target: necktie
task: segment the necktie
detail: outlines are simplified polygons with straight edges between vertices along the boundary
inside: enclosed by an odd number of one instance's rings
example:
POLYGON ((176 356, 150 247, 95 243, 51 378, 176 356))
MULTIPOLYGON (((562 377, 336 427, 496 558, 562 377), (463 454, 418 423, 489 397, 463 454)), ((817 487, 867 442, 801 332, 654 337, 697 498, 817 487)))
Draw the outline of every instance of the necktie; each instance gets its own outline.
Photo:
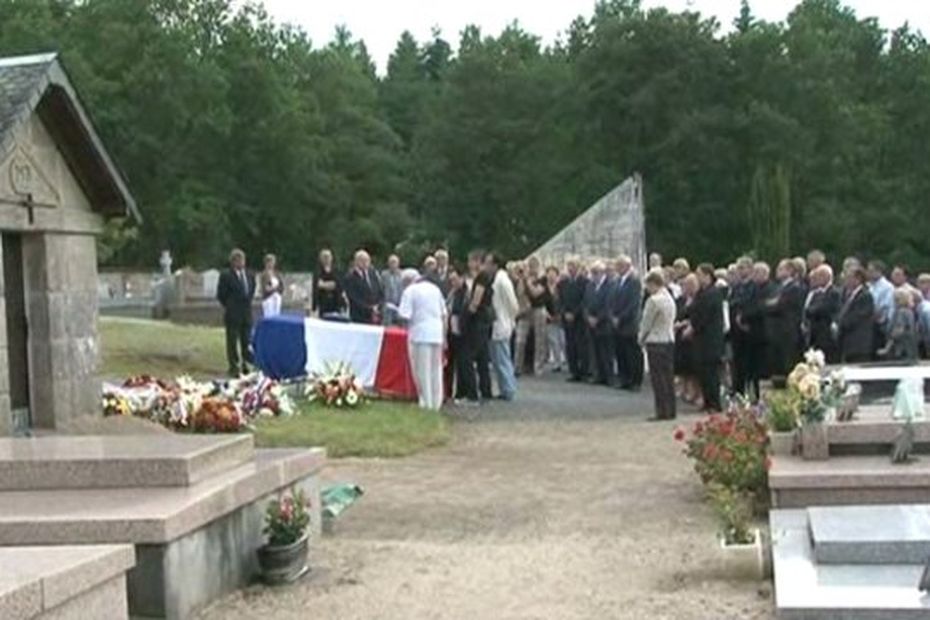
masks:
POLYGON ((243 291, 247 292, 248 294, 248 288, 245 273, 242 269, 238 273, 241 285, 242 285, 243 291))

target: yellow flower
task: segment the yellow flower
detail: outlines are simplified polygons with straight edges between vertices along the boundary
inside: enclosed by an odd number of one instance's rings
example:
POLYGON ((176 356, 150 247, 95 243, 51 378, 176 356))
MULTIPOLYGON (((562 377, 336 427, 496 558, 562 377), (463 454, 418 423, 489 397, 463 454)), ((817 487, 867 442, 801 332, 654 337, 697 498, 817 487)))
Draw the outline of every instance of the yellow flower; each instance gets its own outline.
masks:
POLYGON ((819 400, 821 395, 821 387, 819 377, 813 374, 809 374, 801 379, 798 385, 798 390, 803 397, 808 400, 819 400))

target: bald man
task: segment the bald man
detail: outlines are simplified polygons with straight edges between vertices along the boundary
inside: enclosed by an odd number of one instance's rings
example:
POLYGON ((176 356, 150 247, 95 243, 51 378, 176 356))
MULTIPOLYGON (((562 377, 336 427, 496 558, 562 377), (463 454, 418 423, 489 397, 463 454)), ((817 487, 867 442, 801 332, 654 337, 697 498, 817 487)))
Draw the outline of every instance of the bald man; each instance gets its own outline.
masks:
POLYGON ((381 308, 384 298, 380 279, 376 271, 372 268, 370 255, 365 250, 358 250, 354 257, 353 266, 345 278, 344 289, 349 301, 349 315, 352 322, 371 324, 380 324, 381 308))

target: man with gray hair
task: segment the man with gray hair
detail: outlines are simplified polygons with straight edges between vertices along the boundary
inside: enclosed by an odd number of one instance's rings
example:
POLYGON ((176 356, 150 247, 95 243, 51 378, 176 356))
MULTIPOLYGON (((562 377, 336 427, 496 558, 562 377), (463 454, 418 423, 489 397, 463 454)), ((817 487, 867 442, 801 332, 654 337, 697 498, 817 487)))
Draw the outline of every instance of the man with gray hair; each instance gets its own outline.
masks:
POLYGON ((378 274, 371 266, 371 257, 365 250, 360 249, 355 253, 353 267, 345 278, 344 289, 349 301, 349 308, 350 320, 357 323, 376 324, 380 323, 381 305, 383 301, 383 291, 378 274))
POLYGON ((766 301, 777 293, 777 287, 771 279, 771 268, 766 262, 758 262, 753 265, 751 294, 741 309, 740 322, 744 324, 747 330, 748 345, 747 374, 743 394, 755 400, 761 396, 760 387, 761 379, 770 376, 769 337, 766 301))
POLYGON ((735 262, 735 278, 730 287, 729 300, 730 323, 731 327, 730 336, 733 355, 732 393, 746 395, 747 385, 749 380, 751 359, 755 345, 752 341, 750 334, 750 327, 745 318, 745 312, 752 299, 755 286, 752 279, 753 267, 753 259, 748 256, 742 256, 735 262))
POLYGON ((842 299, 840 293, 833 285, 833 271, 831 267, 824 263, 813 269, 809 275, 811 289, 805 301, 803 329, 807 346, 822 351, 828 363, 833 364, 839 362, 839 350, 834 337, 836 320, 842 307, 842 299))
POLYGON ((401 274, 404 287, 398 311, 398 316, 406 322, 408 331, 408 345, 412 370, 417 389, 419 406, 424 409, 439 410, 443 401, 443 380, 442 359, 447 311, 445 301, 439 288, 433 283, 413 269, 407 269, 401 274))
POLYGON ((402 281, 402 272, 400 266, 400 258, 395 254, 391 254, 387 260, 387 268, 381 273, 381 280, 384 291, 384 303, 383 322, 386 327, 397 323, 397 310, 404 287, 402 281))
POLYGON ((599 260, 592 263, 590 270, 591 276, 586 292, 584 302, 584 319, 587 325, 589 340, 594 354, 595 372, 592 383, 606 386, 611 384, 613 374, 611 369, 613 358, 613 333, 611 321, 610 302, 612 283, 607 277, 605 264, 599 260))
POLYGON ((565 331, 566 353, 570 373, 569 382, 579 382, 586 379, 589 371, 587 337, 587 327, 583 316, 585 294, 588 283, 587 278, 581 273, 579 257, 573 256, 566 260, 566 274, 560 281, 558 285, 558 294, 560 303, 562 327, 565 331))
POLYGON ((255 278, 247 269, 245 252, 237 248, 231 251, 229 259, 229 269, 223 272, 219 279, 217 289, 217 299, 224 309, 224 321, 228 367, 230 376, 235 377, 249 372, 249 365, 252 361, 250 345, 252 318, 252 301, 255 296, 256 287, 255 278))
POLYGON ((626 255, 621 255, 616 262, 616 277, 610 297, 612 327, 615 339, 614 343, 619 387, 626 390, 635 391, 640 389, 643 380, 644 366, 643 353, 638 338, 643 300, 643 287, 633 268, 632 259, 626 255))

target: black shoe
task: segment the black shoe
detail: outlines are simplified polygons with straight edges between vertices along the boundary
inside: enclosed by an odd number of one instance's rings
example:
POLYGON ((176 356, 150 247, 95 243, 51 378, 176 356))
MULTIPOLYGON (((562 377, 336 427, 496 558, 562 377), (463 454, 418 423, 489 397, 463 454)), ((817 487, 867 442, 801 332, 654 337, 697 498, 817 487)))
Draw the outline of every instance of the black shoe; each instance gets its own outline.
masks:
POLYGON ((579 383, 584 381, 583 377, 577 376, 569 376, 566 381, 569 383, 579 383))

